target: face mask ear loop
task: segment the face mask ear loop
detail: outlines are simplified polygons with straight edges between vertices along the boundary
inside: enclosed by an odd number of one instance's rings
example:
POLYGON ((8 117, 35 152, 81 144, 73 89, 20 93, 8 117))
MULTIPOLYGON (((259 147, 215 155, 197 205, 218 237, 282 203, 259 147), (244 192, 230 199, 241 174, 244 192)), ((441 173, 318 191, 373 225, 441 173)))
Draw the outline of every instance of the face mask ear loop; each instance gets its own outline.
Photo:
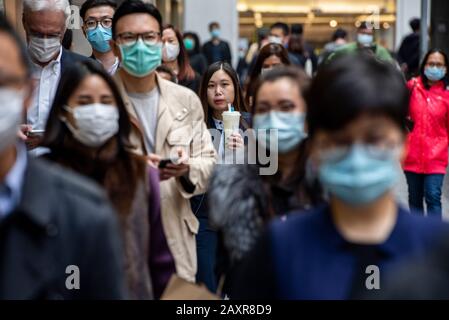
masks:
MULTIPOLYGON (((66 116, 62 115, 62 112, 59 116, 59 119, 67 125, 69 125, 66 116)), ((63 109, 64 111, 69 113, 73 113, 73 112, 69 106, 65 105, 62 107, 62 111, 63 109)))

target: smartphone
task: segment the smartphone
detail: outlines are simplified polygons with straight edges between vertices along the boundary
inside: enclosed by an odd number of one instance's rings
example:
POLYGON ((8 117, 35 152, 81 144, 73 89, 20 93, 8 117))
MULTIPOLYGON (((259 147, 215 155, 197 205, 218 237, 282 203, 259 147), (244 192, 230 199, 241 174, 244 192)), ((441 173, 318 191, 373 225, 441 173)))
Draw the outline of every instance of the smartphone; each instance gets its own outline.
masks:
POLYGON ((168 159, 164 159, 159 162, 159 166, 157 166, 161 169, 166 168, 168 164, 172 163, 174 164, 180 159, 176 158, 172 158, 174 159, 169 158, 168 159))
POLYGON ((27 134, 29 136, 43 136, 45 132, 45 130, 30 130, 32 131, 28 131, 27 134))

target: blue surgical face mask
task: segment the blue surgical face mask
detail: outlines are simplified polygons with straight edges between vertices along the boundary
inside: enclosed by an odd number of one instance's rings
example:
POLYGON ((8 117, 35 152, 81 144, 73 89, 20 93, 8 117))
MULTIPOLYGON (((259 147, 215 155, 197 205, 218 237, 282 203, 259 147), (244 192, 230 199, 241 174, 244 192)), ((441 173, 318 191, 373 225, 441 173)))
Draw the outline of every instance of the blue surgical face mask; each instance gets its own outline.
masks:
POLYGON ((359 33, 358 35, 357 33, 357 42, 363 46, 369 46, 373 44, 374 42, 374 36, 372 35, 359 33))
POLYGON ((214 38, 219 38, 221 34, 221 33, 220 29, 215 29, 211 31, 211 36, 214 38))
POLYGON ((271 112, 260 114, 256 114, 253 119, 253 126, 256 131, 263 130, 267 131, 266 134, 269 135, 269 130, 277 130, 278 134, 278 153, 283 154, 290 152, 302 142, 307 136, 305 132, 305 119, 306 115, 305 113, 272 111, 271 112))
POLYGON ((112 49, 111 48, 108 41, 112 39, 112 28, 106 29, 101 26, 100 26, 93 30, 87 30, 86 35, 87 35, 87 39, 91 45, 93 49, 101 53, 105 53, 110 51, 112 49))
POLYGON ((122 44, 119 46, 121 53, 122 58, 121 65, 128 73, 136 77, 144 77, 150 74, 155 71, 157 67, 161 65, 162 55, 162 46, 160 43, 154 44, 148 44, 144 43, 140 38, 136 43, 132 45, 128 45, 122 44))
POLYGON ((195 48, 195 44, 194 40, 189 38, 186 38, 182 41, 184 41, 184 45, 187 50, 187 51, 191 51, 195 48))
POLYGON ((388 151, 371 146, 356 144, 345 152, 340 149, 323 152, 320 157, 320 163, 318 171, 319 178, 323 186, 329 193, 345 203, 352 205, 366 205, 376 200, 393 188, 398 180, 400 168, 399 161, 399 154, 397 150, 388 150, 388 151))
POLYGON ((436 67, 426 67, 424 72, 426 77, 430 80, 433 81, 439 81, 443 79, 445 77, 446 73, 446 69, 443 67, 438 67, 434 66, 436 67))

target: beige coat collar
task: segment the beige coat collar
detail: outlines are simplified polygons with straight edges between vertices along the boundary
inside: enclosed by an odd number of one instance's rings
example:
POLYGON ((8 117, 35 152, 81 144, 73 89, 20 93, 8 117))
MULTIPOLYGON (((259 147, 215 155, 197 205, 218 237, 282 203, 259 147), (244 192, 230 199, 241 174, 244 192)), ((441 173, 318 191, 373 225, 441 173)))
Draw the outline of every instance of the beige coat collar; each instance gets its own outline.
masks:
MULTIPOLYGON (((158 110, 158 117, 156 133, 155 153, 160 154, 165 141, 173 123, 173 117, 169 106, 172 98, 169 93, 169 89, 166 83, 167 81, 163 79, 156 74, 156 83, 160 93, 160 96, 158 110)), ((124 102, 126 110, 130 116, 132 125, 137 128, 143 138, 144 133, 134 107, 130 99, 123 82, 118 71, 114 77, 124 102)))

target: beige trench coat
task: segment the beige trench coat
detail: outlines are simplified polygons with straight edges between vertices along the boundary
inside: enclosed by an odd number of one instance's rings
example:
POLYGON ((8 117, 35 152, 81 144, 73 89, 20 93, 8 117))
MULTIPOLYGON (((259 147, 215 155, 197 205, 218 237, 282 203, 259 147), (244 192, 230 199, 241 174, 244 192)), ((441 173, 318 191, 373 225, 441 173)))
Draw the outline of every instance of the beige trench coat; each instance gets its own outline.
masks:
MULTIPOLYGON (((184 189, 179 180, 174 178, 160 183, 162 219, 169 247, 174 257, 177 274, 188 281, 194 282, 197 269, 197 260, 195 236, 199 228, 199 223, 191 209, 189 200, 192 196, 204 193, 207 187, 209 177, 216 162, 216 153, 211 138, 204 121, 204 113, 199 99, 194 92, 157 76, 157 83, 160 93, 158 112, 158 120, 155 141, 155 153, 164 159, 176 154, 176 148, 183 147, 190 155, 189 162, 190 166, 189 179, 195 187, 194 193, 187 193, 184 189)), ((136 113, 118 72, 115 77, 132 122, 131 143, 136 147, 130 151, 142 155, 147 154, 143 138, 143 133, 136 113)))

